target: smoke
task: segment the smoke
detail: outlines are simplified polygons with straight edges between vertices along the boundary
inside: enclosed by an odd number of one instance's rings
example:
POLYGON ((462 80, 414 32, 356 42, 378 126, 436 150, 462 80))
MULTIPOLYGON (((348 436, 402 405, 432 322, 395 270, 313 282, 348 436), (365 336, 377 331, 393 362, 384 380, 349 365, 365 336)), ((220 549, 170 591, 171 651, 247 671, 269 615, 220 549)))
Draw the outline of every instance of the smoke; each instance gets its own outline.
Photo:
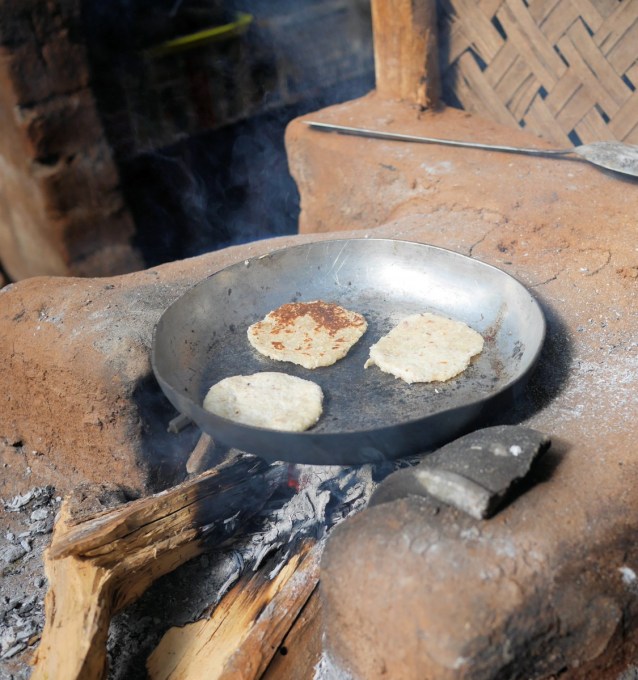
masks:
POLYGON ((123 192, 136 224, 136 244, 149 266, 267 237, 296 233, 299 211, 299 194, 288 170, 284 141, 285 126, 298 115, 365 94, 373 87, 373 65, 369 2, 358 0, 323 3, 312 0, 226 0, 118 0, 112 3, 90 0, 82 4, 99 110, 120 170, 123 192), (203 27, 232 22, 239 10, 254 17, 246 33, 229 40, 157 59, 150 59, 144 48, 203 27))

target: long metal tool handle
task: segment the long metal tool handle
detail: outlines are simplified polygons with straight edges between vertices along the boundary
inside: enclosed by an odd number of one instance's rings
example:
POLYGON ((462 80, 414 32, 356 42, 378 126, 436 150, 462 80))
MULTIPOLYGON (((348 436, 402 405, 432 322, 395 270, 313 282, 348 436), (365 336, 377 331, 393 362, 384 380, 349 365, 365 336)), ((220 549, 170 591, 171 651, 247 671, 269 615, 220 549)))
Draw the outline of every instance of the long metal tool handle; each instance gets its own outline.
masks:
POLYGON ((384 132, 366 129, 313 121, 305 121, 310 127, 321 130, 338 132, 342 134, 372 138, 400 141, 426 143, 432 143, 460 147, 483 149, 542 156, 553 156, 569 154, 573 152, 574 148, 558 150, 514 147, 504 146, 435 138, 388 132, 384 132))

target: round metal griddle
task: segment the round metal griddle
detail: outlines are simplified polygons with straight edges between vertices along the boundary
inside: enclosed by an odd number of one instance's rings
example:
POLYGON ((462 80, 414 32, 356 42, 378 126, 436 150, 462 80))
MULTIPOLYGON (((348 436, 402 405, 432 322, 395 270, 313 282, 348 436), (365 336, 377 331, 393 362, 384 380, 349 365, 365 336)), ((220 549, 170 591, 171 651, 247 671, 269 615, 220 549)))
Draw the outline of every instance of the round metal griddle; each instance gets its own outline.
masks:
POLYGON ((165 311, 155 329, 152 353, 152 367, 163 391, 174 406, 218 442, 267 459, 310 464, 352 464, 396 458, 432 449, 462 434, 498 405, 514 398, 537 360, 545 335, 545 321, 538 303, 520 283, 499 269, 445 249, 406 241, 371 239, 320 241, 284 249, 230 266, 194 286, 165 311), (444 383, 408 384, 374 367, 363 369, 370 346, 408 314, 432 312, 463 321, 485 336, 485 348, 464 373, 444 383), (334 302, 365 315, 369 329, 344 359, 331 366, 312 370, 267 358, 254 351, 245 334, 248 327, 285 302, 320 300, 334 302), (201 405, 210 386, 225 377, 262 371, 281 371, 317 382, 324 392, 324 411, 317 425, 303 433, 290 433, 242 425, 205 411, 201 405))

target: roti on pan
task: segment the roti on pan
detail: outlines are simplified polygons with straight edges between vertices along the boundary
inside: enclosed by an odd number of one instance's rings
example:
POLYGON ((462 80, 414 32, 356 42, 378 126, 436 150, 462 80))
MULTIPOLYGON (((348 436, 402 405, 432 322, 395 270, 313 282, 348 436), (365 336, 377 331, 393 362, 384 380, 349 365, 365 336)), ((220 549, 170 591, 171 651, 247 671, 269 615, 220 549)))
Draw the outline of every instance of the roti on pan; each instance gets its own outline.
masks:
POLYGON ((264 319, 253 324, 248 329, 247 334, 249 342, 260 353, 272 359, 291 362, 309 369, 331 365, 345 356, 353 345, 357 342, 367 329, 367 323, 363 315, 346 309, 336 304, 318 300, 309 302, 295 302, 285 304, 267 314, 264 319))
POLYGON ((246 425, 285 431, 297 432, 306 430, 317 422, 322 412, 323 393, 319 385, 311 381, 278 372, 263 372, 245 376, 239 375, 226 378, 213 385, 208 392, 202 405, 205 409, 215 414, 246 425))
POLYGON ((465 323, 429 313, 408 316, 370 348, 369 358, 365 364, 365 368, 375 365, 381 370, 402 379, 408 383, 423 382, 446 381, 464 371, 469 365, 471 358, 482 351, 484 343, 483 337, 465 323))

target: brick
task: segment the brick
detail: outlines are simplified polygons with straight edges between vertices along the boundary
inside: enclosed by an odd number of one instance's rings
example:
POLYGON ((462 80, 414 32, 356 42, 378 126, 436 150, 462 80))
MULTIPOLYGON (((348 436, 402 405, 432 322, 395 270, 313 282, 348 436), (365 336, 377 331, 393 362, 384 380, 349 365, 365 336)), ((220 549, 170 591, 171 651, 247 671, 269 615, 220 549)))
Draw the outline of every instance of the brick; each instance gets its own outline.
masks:
MULTIPOLYGON (((131 244, 135 235, 135 225, 129 212, 122 206, 113 205, 112 209, 92 214, 72 214, 66 217, 64 234, 62 240, 69 258, 69 268, 75 274, 86 269, 86 259, 113 246, 120 248, 127 248, 130 252, 129 260, 132 264, 126 271, 127 273, 143 267, 143 262, 131 244)), ((116 271, 102 265, 100 269, 104 275, 114 275, 116 271)), ((97 272, 89 272, 88 276, 98 276, 97 272)), ((116 273, 124 273, 121 269, 116 273)))
POLYGON ((71 93, 86 87, 90 79, 88 59, 84 45, 71 42, 68 30, 64 30, 48 37, 48 41, 41 46, 31 34, 17 45, 10 48, 5 47, 0 53, 0 59, 7 71, 18 105, 31 106, 56 94, 71 93))
POLYGON ((126 108, 122 108, 116 112, 111 114, 105 114, 104 111, 100 111, 104 121, 105 132, 107 130, 115 153, 119 157, 125 157, 132 154, 137 151, 135 141, 135 127, 131 116, 131 112, 126 108))
POLYGON ((79 29, 81 25, 81 13, 80 0, 42 0, 33 3, 29 10, 30 17, 33 27, 35 35, 41 43, 45 43, 49 38, 50 35, 71 27, 75 30, 79 29))
POLYGON ((61 158, 52 166, 34 165, 34 175, 43 193, 45 200, 47 213, 52 216, 60 215, 78 208, 100 211, 111 205, 113 200, 109 195, 119 188, 119 176, 108 147, 104 143, 79 152, 68 158, 61 158))
POLYGON ((92 94, 87 90, 76 94, 58 97, 48 102, 19 112, 18 122, 24 131, 31 150, 32 157, 37 160, 73 154, 102 140, 103 131, 92 94))
POLYGON ((54 36, 42 46, 42 54, 46 64, 46 72, 54 93, 59 94, 71 92, 88 86, 90 79, 89 64, 87 52, 83 45, 71 42, 68 31, 64 30, 54 36))
POLYGON ((73 261, 70 271, 70 275, 83 278, 94 276, 104 277, 118 275, 126 275, 133 271, 138 271, 144 268, 144 262, 137 251, 131 248, 129 244, 123 244, 115 242, 110 242, 100 248, 84 255, 80 258, 73 261))
POLYGON ((94 248, 75 258, 69 268, 70 275, 83 278, 87 278, 95 276, 104 277, 128 274, 133 271, 138 271, 144 268, 144 262, 137 250, 131 246, 129 242, 119 242, 115 239, 110 238, 103 244, 96 243, 94 248))
POLYGON ((53 93, 52 85, 47 73, 46 67, 39 54, 34 41, 30 40, 2 54, 0 58, 2 70, 6 72, 6 78, 5 87, 10 87, 13 92, 18 105, 28 105, 47 98, 53 93))
POLYGON ((14 48, 24 43, 32 41, 34 36, 32 23, 26 7, 18 1, 14 2, 7 0, 0 4, 0 46, 7 48, 14 48))
POLYGON ((79 0, 3 0, 0 4, 0 45, 8 45, 13 46, 35 39, 40 44, 44 44, 51 35, 70 28, 77 36, 82 34, 81 4, 79 0))

